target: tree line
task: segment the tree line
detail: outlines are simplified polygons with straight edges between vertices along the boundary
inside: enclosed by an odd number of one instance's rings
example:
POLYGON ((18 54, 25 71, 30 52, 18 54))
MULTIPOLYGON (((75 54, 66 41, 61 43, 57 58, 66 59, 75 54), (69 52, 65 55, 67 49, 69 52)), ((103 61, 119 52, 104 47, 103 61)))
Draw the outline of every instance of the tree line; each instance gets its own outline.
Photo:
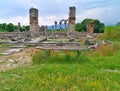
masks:
MULTIPOLYGON (((103 33, 104 31, 105 26, 103 22, 102 24, 99 20, 95 19, 94 19, 87 18, 82 21, 83 22, 77 23, 75 25, 75 30, 79 32, 86 32, 87 28, 86 30, 86 24, 89 22, 93 21, 94 23, 94 32, 97 33, 103 33)), ((9 24, 5 23, 0 23, 0 32, 12 32, 16 30, 18 30, 18 25, 14 25, 13 23, 7 23, 9 24)), ((27 25, 28 26, 24 25, 20 27, 21 33, 23 31, 30 30, 30 27, 27 25)), ((120 26, 120 22, 118 22, 117 21, 116 26, 120 26)), ((64 30, 63 28, 62 30, 64 30)))
POLYGON ((104 29, 105 25, 99 21, 100 20, 87 18, 85 19, 80 23, 77 23, 75 26, 75 30, 81 32, 86 32, 87 29, 86 28, 87 23, 93 21, 94 25, 94 32, 97 33, 103 33, 104 31, 104 29))
MULTIPOLYGON (((13 23, 7 23, 9 24, 5 23, 0 23, 0 32, 12 32, 18 30, 18 25, 14 25, 13 23)), ((20 27, 20 31, 23 32, 21 31, 29 30, 29 26, 26 26, 24 25, 20 27)))

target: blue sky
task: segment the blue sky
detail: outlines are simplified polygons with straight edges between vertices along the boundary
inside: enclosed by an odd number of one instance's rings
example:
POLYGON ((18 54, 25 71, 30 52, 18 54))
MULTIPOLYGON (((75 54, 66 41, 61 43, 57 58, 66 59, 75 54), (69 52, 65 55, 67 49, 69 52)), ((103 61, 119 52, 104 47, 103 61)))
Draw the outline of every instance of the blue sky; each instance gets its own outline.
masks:
POLYGON ((75 6, 76 8, 76 23, 79 22, 80 22, 86 18, 89 18, 98 19, 102 22, 106 24, 116 24, 116 22, 120 22, 120 0, 1 0, 0 3, 0 23, 2 23, 6 22, 7 23, 11 23, 9 22, 16 24, 19 22, 23 25, 29 25, 29 9, 32 7, 37 8, 39 11, 39 25, 53 25, 54 23, 54 21, 59 21, 62 19, 66 19, 68 18, 69 8, 71 6, 75 6))

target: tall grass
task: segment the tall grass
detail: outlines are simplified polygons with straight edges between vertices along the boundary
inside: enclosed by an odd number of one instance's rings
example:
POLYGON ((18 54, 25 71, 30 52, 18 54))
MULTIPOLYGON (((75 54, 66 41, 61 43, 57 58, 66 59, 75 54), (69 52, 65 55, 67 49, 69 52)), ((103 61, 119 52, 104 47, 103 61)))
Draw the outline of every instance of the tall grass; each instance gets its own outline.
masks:
POLYGON ((93 56, 98 56, 96 57, 101 56, 101 57, 108 56, 113 56, 114 55, 116 50, 114 48, 112 44, 107 44, 105 45, 100 45, 98 49, 94 51, 96 52, 93 53, 93 56))
POLYGON ((53 50, 51 51, 49 56, 46 58, 46 54, 45 51, 41 50, 38 51, 34 52, 32 58, 34 64, 47 63, 62 63, 60 64, 69 63, 78 63, 85 62, 89 61, 87 57, 86 58, 85 53, 81 53, 80 58, 80 60, 77 56, 77 52, 75 51, 66 51, 68 50, 60 51, 56 50, 58 51, 55 50, 54 52, 53 50))
POLYGON ((104 30, 105 30, 105 31, 103 35, 98 38, 102 39, 106 39, 114 41, 120 41, 120 26, 106 26, 104 30))
MULTIPOLYGON (((115 54, 117 55, 109 56, 101 56, 103 57, 95 56, 89 56, 90 52, 87 54, 82 53, 81 56, 81 60, 77 60, 78 62, 74 62, 76 61, 76 59, 73 58, 76 56, 70 57, 69 57, 71 54, 76 52, 67 53, 64 57, 58 54, 62 53, 62 52, 54 54, 56 56, 50 56, 48 60, 45 60, 38 64, 39 65, 34 65, 30 67, 20 68, 5 72, 1 72, 0 75, 0 91, 119 91, 120 89, 120 79, 119 81, 120 73, 120 64, 119 66, 120 60, 119 61, 120 55, 120 50, 115 54), (72 61, 70 64, 69 61, 72 61), (106 70, 110 70, 110 72, 108 71, 106 70)), ((41 61, 39 58, 39 62, 41 61)))

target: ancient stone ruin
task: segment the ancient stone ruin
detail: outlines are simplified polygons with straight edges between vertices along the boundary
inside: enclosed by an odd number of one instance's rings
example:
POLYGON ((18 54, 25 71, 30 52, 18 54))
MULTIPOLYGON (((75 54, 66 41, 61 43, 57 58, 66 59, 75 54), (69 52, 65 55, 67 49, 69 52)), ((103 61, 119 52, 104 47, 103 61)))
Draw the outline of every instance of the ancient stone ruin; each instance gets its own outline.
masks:
POLYGON ((69 10, 69 26, 68 24, 69 29, 68 29, 70 33, 74 31, 75 31, 75 26, 76 14, 76 9, 73 5, 73 7, 70 7, 69 10))
POLYGON ((86 26, 87 32, 87 33, 91 34, 94 33, 94 21, 89 21, 91 22, 88 22, 86 26))
POLYGON ((38 9, 34 8, 30 8, 29 10, 30 20, 30 31, 33 33, 37 33, 39 31, 38 18, 38 9))
MULTIPOLYGON (((18 23, 18 31, 14 32, 4 33, 0 33, 0 39, 5 39, 5 37, 9 37, 13 42, 13 38, 15 41, 25 41, 26 43, 26 40, 31 40, 38 37, 44 38, 43 37, 50 39, 55 38, 61 39, 59 38, 71 38, 82 39, 87 35, 83 34, 74 32, 75 30, 75 26, 76 14, 76 10, 75 6, 71 6, 73 7, 69 7, 69 15, 67 19, 60 19, 60 21, 59 22, 55 21, 53 27, 52 25, 52 30, 54 31, 49 32, 47 31, 49 27, 48 27, 45 25, 39 27, 38 22, 38 11, 39 13, 38 9, 34 8, 30 8, 29 11, 30 28, 30 31, 20 32, 20 23, 18 23), (62 30, 62 26, 64 26, 65 30, 66 31, 62 31, 58 32, 55 30, 62 30), (63 21, 64 25, 62 23, 63 21)), ((93 33, 94 31, 94 24, 93 22, 89 22, 86 27, 87 27, 87 32, 89 33, 93 33)))
POLYGON ((17 35, 20 39, 20 23, 18 21, 18 28, 17 35))
MULTIPOLYGON (((37 34, 38 35, 39 34, 43 34, 41 33, 42 31, 38 24, 38 9, 34 8, 30 8, 29 10, 30 20, 30 33, 31 31, 32 35, 37 34)), ((69 35, 69 34, 73 32, 74 30, 75 32, 75 25, 76 13, 76 9, 73 5, 72 7, 69 7, 69 18, 68 19, 64 19, 60 20, 59 25, 60 23, 60 31, 62 29, 61 26, 63 20, 65 25, 65 29, 67 32, 67 21, 68 23, 68 37, 69 35)), ((55 25, 53 26, 54 28, 53 34, 57 28, 57 21, 55 21, 55 25)))

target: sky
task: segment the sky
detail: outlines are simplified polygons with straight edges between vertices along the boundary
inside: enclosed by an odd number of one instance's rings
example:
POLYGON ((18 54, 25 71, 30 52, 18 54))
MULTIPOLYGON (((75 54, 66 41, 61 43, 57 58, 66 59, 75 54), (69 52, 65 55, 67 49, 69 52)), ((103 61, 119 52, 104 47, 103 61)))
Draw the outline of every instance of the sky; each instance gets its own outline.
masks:
POLYGON ((107 25, 114 25, 117 23, 115 22, 120 22, 120 0, 0 0, 0 23, 12 23, 16 25, 17 25, 18 21, 19 23, 20 21, 21 25, 29 25, 29 9, 32 7, 37 8, 39 11, 39 25, 54 25, 54 21, 60 22, 59 21, 62 19, 68 19, 69 15, 69 7, 71 6, 75 6, 76 8, 76 23, 83 21, 86 18, 98 19, 101 22, 107 25))

